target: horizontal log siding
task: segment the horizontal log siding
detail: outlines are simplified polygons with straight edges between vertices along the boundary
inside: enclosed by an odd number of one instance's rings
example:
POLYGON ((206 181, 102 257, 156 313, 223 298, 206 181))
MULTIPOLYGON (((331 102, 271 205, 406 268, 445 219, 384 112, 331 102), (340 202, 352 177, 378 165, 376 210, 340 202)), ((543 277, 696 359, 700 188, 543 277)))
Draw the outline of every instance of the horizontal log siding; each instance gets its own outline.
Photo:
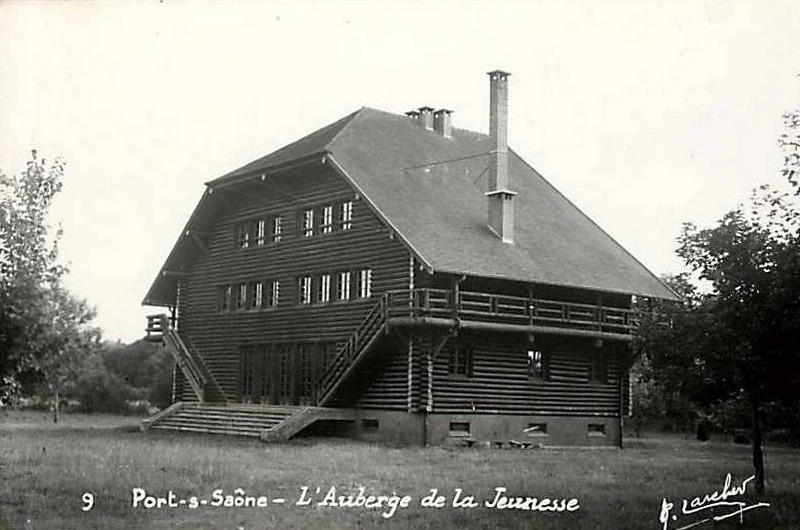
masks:
POLYGON ((434 412, 466 412, 497 411, 516 414, 589 415, 617 416, 619 411, 618 379, 619 375, 619 363, 614 351, 617 347, 607 342, 603 349, 608 355, 608 379, 606 383, 589 382, 589 356, 598 352, 592 341, 550 338, 546 347, 537 342, 536 347, 550 352, 550 377, 548 381, 536 381, 528 378, 527 347, 524 341, 511 341, 502 337, 484 336, 473 336, 452 339, 434 362, 434 412), (448 374, 448 360, 449 346, 460 345, 473 348, 474 354, 472 379, 448 374))
MULTIPOLYGON (((374 371, 372 379, 356 403, 356 407, 389 410, 407 410, 408 404, 408 395, 407 350, 397 346, 398 341, 382 341, 388 343, 390 350, 373 352, 379 356, 388 355, 388 362, 374 371)), ((388 348, 384 344, 378 348, 388 348)))
POLYGON ((274 185, 254 184, 245 194, 216 190, 224 199, 216 199, 227 205, 212 226, 205 229, 210 233, 207 243, 208 253, 198 257, 181 293, 182 299, 180 328, 213 373, 230 399, 238 399, 239 353, 242 345, 284 342, 345 341, 376 302, 382 290, 408 288, 409 252, 398 238, 390 239, 388 230, 363 200, 356 200, 354 191, 328 168, 318 168, 311 176, 295 175, 290 178, 273 178, 274 185), (372 299, 296 306, 298 276, 358 269, 372 268, 372 299), (219 285, 272 280, 280 280, 279 307, 257 311, 221 313, 217 310, 219 285), (315 235, 307 238, 300 235, 298 217, 304 208, 338 203, 354 199, 352 228, 323 235, 315 228, 315 235), (239 250, 235 237, 236 225, 242 221, 277 214, 282 215, 282 242, 239 250))

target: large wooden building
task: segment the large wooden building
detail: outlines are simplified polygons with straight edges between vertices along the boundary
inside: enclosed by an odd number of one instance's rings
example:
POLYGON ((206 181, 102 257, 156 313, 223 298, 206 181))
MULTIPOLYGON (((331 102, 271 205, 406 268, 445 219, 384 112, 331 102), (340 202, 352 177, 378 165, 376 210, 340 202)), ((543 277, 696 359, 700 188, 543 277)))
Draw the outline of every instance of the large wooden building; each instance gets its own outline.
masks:
POLYGON ((366 439, 437 445, 452 440, 512 441, 550 445, 619 445, 634 325, 632 297, 675 298, 669 289, 507 146, 508 73, 490 72, 490 128, 489 135, 453 128, 449 110, 424 107, 401 116, 365 107, 287 146, 206 184, 205 192, 144 299, 144 305, 169 307, 170 314, 148 318, 148 337, 163 342, 175 356, 174 405, 144 422, 147 427, 287 438, 302 431, 325 430, 366 439))

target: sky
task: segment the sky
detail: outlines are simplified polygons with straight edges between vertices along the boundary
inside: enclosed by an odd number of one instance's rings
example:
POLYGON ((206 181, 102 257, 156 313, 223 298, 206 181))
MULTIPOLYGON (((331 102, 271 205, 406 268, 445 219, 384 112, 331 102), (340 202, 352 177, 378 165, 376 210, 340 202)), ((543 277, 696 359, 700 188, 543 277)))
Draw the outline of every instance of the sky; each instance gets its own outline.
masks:
POLYGON ((108 340, 134 341, 144 335, 145 315, 162 311, 140 303, 204 190, 204 183, 365 106, 400 113, 424 105, 454 109, 454 126, 484 132, 488 130, 488 70, 509 71, 509 145, 658 276, 684 269, 675 252, 682 222, 709 226, 761 184, 779 185, 781 114, 800 105, 800 5, 796 2, 393 2, 21 2, 0 0, 0 172, 18 174, 33 147, 44 157, 67 161, 63 190, 51 209, 51 224, 62 226, 61 260, 71 267, 66 286, 97 308, 96 322, 108 340))

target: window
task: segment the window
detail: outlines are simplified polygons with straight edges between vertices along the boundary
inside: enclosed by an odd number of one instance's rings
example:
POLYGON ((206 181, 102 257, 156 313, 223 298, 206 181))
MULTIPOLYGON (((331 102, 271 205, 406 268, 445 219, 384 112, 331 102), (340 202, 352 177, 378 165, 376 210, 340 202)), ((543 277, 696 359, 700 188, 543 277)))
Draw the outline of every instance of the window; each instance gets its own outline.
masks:
POLYGON ((371 269, 363 269, 359 271, 358 280, 358 298, 369 298, 371 295, 372 273, 371 269))
POLYGON ((312 208, 307 210, 303 211, 302 220, 302 233, 304 237, 308 237, 313 235, 314 212, 312 208))
POLYGON ((218 310, 221 312, 226 312, 230 311, 231 305, 232 289, 232 285, 226 285, 219 287, 218 296, 218 310))
POLYGON ((466 437, 470 436, 470 422, 449 422, 449 436, 462 436, 466 437))
POLYGON ((528 375, 529 379, 545 381, 549 379, 549 364, 547 356, 540 350, 527 350, 528 375))
POLYGON ((306 276, 299 278, 299 304, 310 304, 312 297, 312 280, 310 276, 306 276))
POLYGON ((590 423, 587 427, 587 433, 589 437, 596 436, 601 437, 606 435, 605 424, 590 423))
POLYGON ((330 301, 330 288, 331 278, 330 274, 324 274, 320 276, 319 289, 317 293, 317 301, 321 303, 325 303, 330 301))
POLYGON ((280 242, 282 233, 282 219, 279 215, 272 218, 270 226, 270 240, 274 243, 280 242))
POLYGON ((264 245, 266 240, 265 236, 266 222, 264 219, 260 219, 255 222, 256 230, 256 245, 264 245))
POLYGON ((268 285, 268 289, 266 301, 266 307, 275 307, 278 305, 279 297, 279 289, 280 285, 278 280, 272 280, 268 285))
POLYGON ((255 282, 250 285, 250 295, 251 297, 249 307, 251 309, 261 309, 263 300, 263 282, 255 282))
POLYGON ((473 354, 472 350, 464 347, 456 346, 450 350, 448 362, 448 373, 451 375, 466 377, 473 377, 473 354))
POLYGON ((328 205, 323 208, 322 223, 321 229, 323 233, 328 233, 332 232, 333 226, 333 206, 328 205))
POLYGON ((362 419, 362 428, 364 432, 377 432, 379 429, 379 419, 362 419))
POLYGON ((235 310, 243 310, 246 308, 247 298, 247 284, 238 284, 236 290, 236 299, 235 310))
POLYGON ((547 436, 547 423, 529 423, 528 428, 523 431, 526 435, 530 437, 547 436))
POLYGON ((598 352, 590 357, 589 375, 589 379, 591 382, 602 383, 608 383, 608 362, 605 354, 598 352))
POLYGON ((353 204, 351 200, 340 205, 340 216, 339 223, 342 230, 346 230, 351 228, 352 224, 352 212, 353 204))
POLYGON ((242 223, 238 228, 238 247, 244 249, 249 248, 250 244, 250 230, 249 223, 242 223))
POLYGON ((351 274, 349 270, 344 272, 340 272, 338 276, 337 287, 337 300, 346 300, 350 299, 350 292, 351 274))

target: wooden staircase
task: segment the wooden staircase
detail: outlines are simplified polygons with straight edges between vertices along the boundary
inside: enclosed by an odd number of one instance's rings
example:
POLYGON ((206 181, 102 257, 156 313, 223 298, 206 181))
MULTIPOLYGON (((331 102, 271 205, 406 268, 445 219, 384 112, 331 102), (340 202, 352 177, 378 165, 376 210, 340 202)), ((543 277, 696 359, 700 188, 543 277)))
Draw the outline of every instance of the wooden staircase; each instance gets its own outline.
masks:
POLYGON ((173 356, 181 371, 191 387, 199 402, 209 401, 227 403, 228 399, 214 376, 207 368, 201 356, 192 354, 192 350, 183 339, 177 330, 171 326, 168 315, 161 314, 148 316, 147 335, 146 340, 152 342, 160 342, 164 344, 173 356))
POLYGON ((314 385, 314 393, 316 405, 323 407, 333 399, 338 389, 350 378, 378 341, 386 334, 388 327, 388 313, 389 305, 388 294, 384 293, 356 330, 338 352, 336 356, 314 385))
POLYGON ((155 429, 153 430, 230 435, 257 438, 267 441, 276 441, 287 440, 315 422, 321 420, 354 420, 354 411, 347 409, 326 409, 315 407, 309 407, 236 404, 204 404, 179 402, 149 418, 142 422, 142 430, 155 429))

